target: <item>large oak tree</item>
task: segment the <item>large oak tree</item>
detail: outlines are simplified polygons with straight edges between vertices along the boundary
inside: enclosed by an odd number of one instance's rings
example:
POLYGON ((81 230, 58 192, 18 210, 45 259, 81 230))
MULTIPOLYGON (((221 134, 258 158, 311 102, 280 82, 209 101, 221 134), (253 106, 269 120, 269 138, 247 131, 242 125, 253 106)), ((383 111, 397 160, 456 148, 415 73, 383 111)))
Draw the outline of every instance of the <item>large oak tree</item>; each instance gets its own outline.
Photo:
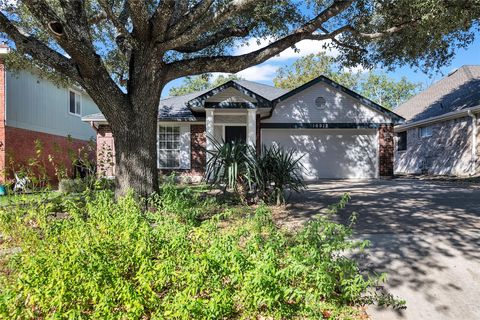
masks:
POLYGON ((305 39, 329 40, 323 43, 338 48, 344 65, 351 66, 361 63, 366 66, 408 64, 427 69, 442 66, 449 62, 457 47, 466 47, 473 39, 473 29, 477 28, 480 9, 479 0, 275 0, 12 0, 4 0, 0 14, 0 30, 12 42, 17 56, 48 72, 53 71, 83 87, 96 103, 110 124, 115 138, 117 177, 117 187, 120 193, 131 187, 141 194, 147 194, 157 189, 158 177, 156 166, 156 130, 159 98, 164 85, 174 79, 186 76, 212 72, 234 73, 262 62, 305 39), (234 55, 234 47, 259 38, 271 39, 271 44, 247 54, 234 55))

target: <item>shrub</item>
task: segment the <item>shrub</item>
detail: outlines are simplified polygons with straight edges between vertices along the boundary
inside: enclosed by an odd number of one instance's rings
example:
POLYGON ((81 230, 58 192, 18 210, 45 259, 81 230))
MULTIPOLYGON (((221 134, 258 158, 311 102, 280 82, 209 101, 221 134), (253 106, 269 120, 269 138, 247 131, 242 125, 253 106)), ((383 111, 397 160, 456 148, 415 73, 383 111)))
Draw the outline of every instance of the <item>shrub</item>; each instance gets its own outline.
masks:
POLYGON ((214 184, 224 184, 224 194, 228 188, 233 189, 234 193, 243 192, 246 190, 248 168, 251 161, 252 149, 246 144, 234 142, 231 143, 219 142, 212 138, 214 150, 209 150, 210 157, 207 163, 207 179, 214 184))
POLYGON ((207 179, 214 184, 220 185, 224 185, 224 192, 229 188, 239 195, 244 199, 247 195, 248 190, 255 200, 261 200, 267 203, 284 204, 286 201, 286 191, 298 192, 305 187, 300 172, 301 166, 300 161, 302 157, 296 156, 295 150, 286 150, 275 145, 270 147, 263 146, 261 153, 257 154, 256 149, 245 144, 233 143, 220 143, 214 140, 214 150, 209 152, 211 157, 207 163, 207 179))
POLYGON ((254 211, 245 207, 239 215, 229 209, 196 225, 182 222, 176 214, 185 208, 183 204, 174 204, 176 195, 180 203, 190 196, 189 191, 175 191, 168 189, 159 197, 168 202, 159 211, 144 213, 131 194, 115 202, 111 192, 105 191, 86 196, 86 204, 68 200, 63 203, 63 208, 68 214, 61 218, 52 218, 52 208, 46 203, 33 203, 29 206, 11 208, 9 213, 0 212, 0 232, 13 240, 22 250, 10 256, 3 270, 0 262, 0 318, 18 318, 23 319, 52 318, 132 319, 147 318, 161 319, 292 318, 322 318, 325 313, 334 318, 352 318, 358 310, 354 307, 379 301, 393 304, 399 302, 369 291, 379 280, 362 275, 356 262, 346 256, 351 250, 361 248, 367 244, 348 240, 352 229, 321 218, 314 220, 297 233, 291 234, 276 227, 267 208, 261 205, 254 211))
POLYGON ((297 192, 306 187, 300 174, 300 170, 301 166, 300 161, 302 157, 298 157, 293 149, 288 151, 274 145, 270 147, 263 146, 261 154, 254 153, 251 158, 253 161, 249 167, 248 176, 250 182, 256 185, 255 190, 259 198, 268 203, 283 204, 287 201, 285 195, 287 191, 297 192))

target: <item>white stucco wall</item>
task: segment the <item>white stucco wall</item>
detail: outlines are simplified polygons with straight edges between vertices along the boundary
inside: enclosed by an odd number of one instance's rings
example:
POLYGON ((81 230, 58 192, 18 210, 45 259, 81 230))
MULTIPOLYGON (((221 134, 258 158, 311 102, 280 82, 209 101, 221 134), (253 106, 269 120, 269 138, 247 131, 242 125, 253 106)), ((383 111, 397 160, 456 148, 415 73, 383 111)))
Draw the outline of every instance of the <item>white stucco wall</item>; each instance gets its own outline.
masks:
MULTIPOLYGON (((95 137, 95 132, 88 123, 82 122, 80 117, 69 113, 69 89, 60 87, 49 81, 27 71, 11 72, 7 71, 6 76, 6 125, 8 126, 62 136, 66 136, 70 135, 74 138, 86 140, 95 137)), ((81 110, 82 116, 99 112, 98 108, 89 96, 82 92, 82 103, 81 110)))
POLYGON ((357 100, 337 89, 323 82, 320 82, 279 103, 275 108, 271 117, 261 121, 264 123, 381 123, 390 122, 390 120, 378 111, 362 104, 357 100), (320 109, 316 107, 315 100, 319 97, 323 97, 326 101, 325 107, 320 109))

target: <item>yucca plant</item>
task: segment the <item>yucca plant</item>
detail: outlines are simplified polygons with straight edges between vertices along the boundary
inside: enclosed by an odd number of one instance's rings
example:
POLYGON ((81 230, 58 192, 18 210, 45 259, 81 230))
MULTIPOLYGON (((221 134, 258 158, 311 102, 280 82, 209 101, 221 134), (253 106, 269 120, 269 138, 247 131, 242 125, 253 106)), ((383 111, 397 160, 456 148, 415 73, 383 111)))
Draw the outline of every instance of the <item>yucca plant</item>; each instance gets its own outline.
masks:
POLYGON ((297 156, 294 149, 286 150, 274 145, 272 146, 263 146, 260 154, 253 153, 250 158, 248 169, 248 175, 250 183, 255 186, 256 192, 259 198, 268 203, 284 204, 287 201, 285 196, 287 191, 291 191, 298 192, 306 187, 301 176, 300 172, 302 165, 300 161, 303 156, 297 156))
POLYGON ((210 156, 207 162, 207 166, 206 177, 209 182, 222 187, 225 194, 227 189, 231 189, 236 193, 243 194, 246 190, 246 177, 247 167, 249 163, 249 146, 245 144, 236 142, 228 143, 214 139, 212 139, 213 146, 213 150, 207 150, 207 152, 210 156))
POLYGON ((268 203, 284 204, 287 200, 285 194, 289 191, 297 192, 306 187, 299 172, 302 166, 300 161, 302 157, 297 157, 294 149, 288 150, 275 146, 263 146, 259 155, 254 147, 241 143, 227 143, 213 139, 214 150, 207 151, 210 156, 207 162, 207 180, 214 184, 219 185, 223 188, 224 193, 229 189, 238 194, 245 199, 249 191, 256 200, 261 200, 268 203))

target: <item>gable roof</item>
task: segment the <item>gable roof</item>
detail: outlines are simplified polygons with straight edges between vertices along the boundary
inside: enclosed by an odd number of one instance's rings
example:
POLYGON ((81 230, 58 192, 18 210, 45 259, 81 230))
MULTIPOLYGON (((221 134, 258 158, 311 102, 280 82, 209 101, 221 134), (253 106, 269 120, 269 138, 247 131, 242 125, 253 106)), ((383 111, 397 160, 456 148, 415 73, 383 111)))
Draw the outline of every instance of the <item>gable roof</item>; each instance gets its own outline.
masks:
POLYGON ((379 112, 392 119, 395 123, 399 123, 404 121, 405 119, 401 116, 394 112, 382 106, 363 96, 352 90, 345 87, 325 76, 322 75, 280 96, 273 101, 274 105, 278 103, 285 100, 318 83, 323 82, 350 96, 359 101, 365 105, 379 112))
MULTIPOLYGON (((187 104, 188 107, 202 107, 207 99, 229 88, 234 88, 245 95, 257 100, 257 107, 272 107, 272 100, 286 92, 286 90, 245 80, 232 80, 205 92, 188 101, 187 104)), ((252 103, 250 107, 255 107, 252 103)))
POLYGON ((452 72, 447 76, 433 84, 428 88, 413 97, 395 109, 396 112, 406 118, 409 123, 423 120, 456 111, 458 111, 480 105, 480 65, 465 65, 460 68, 452 72))
MULTIPOLYGON (((285 89, 277 88, 272 86, 245 80, 232 80, 215 88, 195 92, 180 96, 168 97, 160 100, 159 105, 159 120, 170 121, 201 121, 205 119, 204 113, 196 112, 191 108, 201 106, 204 101, 211 97, 228 88, 234 88, 247 95, 256 99, 259 107, 273 107, 279 102, 302 91, 315 84, 320 82, 324 82, 358 100, 362 103, 380 112, 390 118, 395 122, 403 122, 404 119, 395 113, 381 106, 353 91, 324 76, 321 76, 305 84, 290 91, 285 89)), ((106 121, 105 117, 100 113, 83 116, 82 121, 106 121)))

